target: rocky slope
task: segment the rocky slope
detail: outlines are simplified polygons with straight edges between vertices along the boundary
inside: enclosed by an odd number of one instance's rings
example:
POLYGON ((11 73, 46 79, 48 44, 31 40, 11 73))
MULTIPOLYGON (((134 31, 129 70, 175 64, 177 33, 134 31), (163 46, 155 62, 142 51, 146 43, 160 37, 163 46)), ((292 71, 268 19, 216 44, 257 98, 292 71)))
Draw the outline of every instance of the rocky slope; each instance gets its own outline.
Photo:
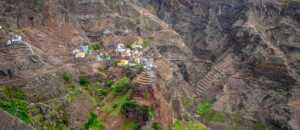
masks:
MULTIPOLYGON (((55 104, 62 107, 68 116, 69 128, 79 128, 88 117, 88 113, 97 109, 91 96, 83 93, 70 103, 65 98, 69 90, 62 78, 63 72, 67 71, 74 75, 74 81, 79 80, 79 75, 85 74, 94 79, 99 77, 97 70, 100 65, 89 60, 76 60, 71 52, 82 43, 88 43, 97 42, 102 44, 104 48, 108 48, 112 45, 120 42, 130 43, 138 37, 151 38, 152 42, 147 54, 153 58, 157 68, 157 75, 156 86, 153 91, 154 102, 157 115, 154 119, 161 123, 163 129, 169 129, 176 120, 188 121, 193 120, 201 121, 213 130, 230 129, 238 129, 243 130, 256 128, 260 123, 264 128, 274 130, 300 130, 299 89, 299 73, 299 20, 300 2, 295 0, 155 0, 32 0, 26 1, 18 0, 1 0, 0 5, 0 26, 4 28, 0 30, 0 84, 8 86, 19 86, 25 91, 29 101, 39 107, 44 114, 53 111, 55 104), (224 112, 228 120, 220 122, 206 122, 203 115, 198 116, 197 105, 204 101, 208 101, 212 103, 214 111, 224 112), (11 48, 5 45, 11 31, 22 35, 27 46, 16 45, 11 48)), ((117 129, 122 119, 110 118, 105 122, 115 122, 108 125, 106 129, 117 129)), ((45 119, 62 118, 62 114, 57 113, 45 119)), ((33 123, 34 127, 40 128, 41 124, 33 123)), ((109 73, 113 78, 121 75, 109 73)), ((142 129, 153 129, 147 125, 142 129)), ((112 72, 119 71, 112 68, 112 72)))

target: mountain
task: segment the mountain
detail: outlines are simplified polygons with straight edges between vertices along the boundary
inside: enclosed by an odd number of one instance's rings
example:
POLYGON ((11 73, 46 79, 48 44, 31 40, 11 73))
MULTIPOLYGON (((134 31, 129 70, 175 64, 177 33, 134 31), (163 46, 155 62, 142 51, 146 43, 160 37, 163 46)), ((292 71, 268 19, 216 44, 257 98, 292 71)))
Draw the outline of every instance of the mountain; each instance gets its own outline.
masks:
MULTIPOLYGON (((27 125, 39 129, 81 129, 130 130, 136 129, 149 130, 200 130, 204 129, 221 130, 300 130, 300 88, 299 84, 300 76, 299 36, 300 32, 300 1, 294 0, 115 0, 0 0, 0 109, 14 116, 27 125), (137 50, 139 44, 143 48, 137 50), (122 49, 130 51, 126 53, 122 49)), ((8 118, 0 118, 0 122, 8 126, 15 126, 8 118)), ((16 124, 17 128, 3 128, 8 130, 23 129, 21 125, 16 124)))

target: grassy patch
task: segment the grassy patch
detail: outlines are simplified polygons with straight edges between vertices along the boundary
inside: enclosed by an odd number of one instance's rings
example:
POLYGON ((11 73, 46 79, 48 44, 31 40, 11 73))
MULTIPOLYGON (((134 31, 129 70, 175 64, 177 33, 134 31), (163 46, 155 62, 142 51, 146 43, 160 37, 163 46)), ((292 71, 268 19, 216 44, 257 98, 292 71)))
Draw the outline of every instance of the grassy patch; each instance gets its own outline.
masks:
POLYGON ((266 125, 260 122, 256 122, 258 123, 255 123, 255 125, 253 129, 254 130, 267 130, 268 129, 266 125))
POLYGON ((129 78, 125 77, 117 81, 113 84, 112 85, 112 90, 114 93, 115 94, 122 94, 128 91, 128 90, 130 86, 130 82, 129 78))
POLYGON ((105 94, 105 90, 107 90, 103 88, 99 82, 95 82, 97 83, 89 84, 81 87, 88 91, 91 96, 104 96, 102 94, 106 95, 105 94))
POLYGON ((130 118, 136 121, 147 121, 153 117, 154 115, 154 110, 150 107, 145 106, 141 106, 135 102, 133 101, 128 100, 122 105, 121 110, 122 114, 127 118, 130 118))
POLYGON ((94 130, 104 130, 104 127, 101 121, 99 121, 96 113, 92 112, 91 111, 88 121, 84 124, 84 128, 87 130, 91 130, 89 129, 94 130))
POLYGON ((120 116, 120 110, 122 105, 128 100, 129 100, 129 93, 126 94, 117 96, 114 96, 114 94, 109 94, 106 98, 106 100, 102 101, 105 103, 102 108, 101 108, 103 112, 107 113, 111 116, 120 116))
POLYGON ((101 48, 100 44, 96 42, 97 43, 91 43, 89 46, 89 50, 93 50, 94 51, 102 49, 101 48))
POLYGON ((111 86, 111 90, 109 89, 103 92, 103 91, 98 93, 104 93, 106 96, 104 100, 103 99, 102 104, 103 102, 101 110, 106 113, 107 113, 111 116, 120 116, 121 114, 120 115, 121 108, 125 102, 126 103, 129 99, 129 96, 131 92, 130 90, 129 92, 130 83, 129 79, 126 77, 123 78, 113 83, 113 81, 108 81, 107 85, 111 86))
POLYGON ((63 102, 56 100, 54 101, 52 101, 46 104, 42 103, 38 103, 30 106, 30 113, 32 116, 32 123, 31 123, 36 129, 41 130, 39 129, 48 130, 69 130, 68 125, 68 116, 64 109, 65 107, 63 102))
POLYGON ((12 115, 17 117, 26 123, 30 123, 31 122, 31 118, 28 113, 29 109, 28 108, 29 103, 30 102, 26 101, 26 97, 25 93, 21 90, 17 88, 9 87, 4 87, 0 89, 0 109, 1 109, 11 114, 12 115))
POLYGON ((136 130, 140 128, 140 126, 137 122, 126 120, 122 125, 119 130, 136 130))
POLYGON ((185 108, 189 108, 193 107, 194 99, 192 98, 186 97, 182 97, 182 101, 185 108))
POLYGON ((174 124, 172 126, 171 130, 209 130, 205 125, 197 121, 188 121, 188 122, 186 121, 176 120, 174 124))
POLYGON ((79 84, 83 86, 90 84, 90 83, 87 76, 80 76, 79 79, 79 84))
POLYGON ((184 130, 184 127, 182 122, 178 120, 176 120, 171 129, 172 130, 184 130))
POLYGON ((143 42, 143 47, 146 48, 150 47, 151 43, 153 40, 153 38, 145 38, 143 42))
POLYGON ((107 87, 111 87, 113 84, 114 83, 113 80, 107 80, 105 83, 105 84, 107 87))
POLYGON ((198 105, 197 108, 197 112, 202 118, 206 123, 213 122, 224 122, 225 120, 225 114, 221 112, 214 111, 212 108, 212 103, 208 101, 204 101, 198 105))
POLYGON ((239 114, 241 113, 235 113, 231 115, 230 114, 229 120, 228 120, 230 125, 229 130, 239 130, 241 126, 241 124, 243 120, 241 115, 239 114))
POLYGON ((156 122, 155 121, 152 125, 152 128, 155 130, 162 130, 161 125, 160 123, 156 122))
POLYGON ((71 85, 69 90, 68 91, 68 95, 66 97, 67 101, 70 102, 71 102, 82 93, 82 88, 79 86, 75 85, 71 85))
POLYGON ((208 130, 208 128, 203 124, 199 122, 195 121, 189 121, 188 123, 187 121, 187 126, 188 130, 208 130))
POLYGON ((69 72, 65 71, 63 74, 63 78, 65 82, 70 82, 73 78, 72 79, 72 74, 69 72))

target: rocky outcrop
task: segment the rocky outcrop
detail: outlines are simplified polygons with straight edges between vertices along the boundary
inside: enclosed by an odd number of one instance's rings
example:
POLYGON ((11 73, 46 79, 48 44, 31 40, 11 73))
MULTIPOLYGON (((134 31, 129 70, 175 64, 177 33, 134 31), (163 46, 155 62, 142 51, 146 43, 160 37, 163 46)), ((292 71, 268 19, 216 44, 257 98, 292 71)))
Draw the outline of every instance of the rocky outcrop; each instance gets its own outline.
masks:
MULTIPOLYGON (((151 3, 155 9, 153 10, 161 19, 168 23, 182 36, 187 46, 192 50, 193 56, 203 60, 208 60, 212 62, 211 67, 192 67, 197 70, 202 69, 202 74, 197 71, 189 71, 184 75, 189 75, 189 79, 195 79, 195 74, 192 72, 197 72, 199 77, 194 90, 199 90, 199 95, 206 95, 205 98, 216 98, 216 109, 223 111, 219 105, 225 102, 224 106, 231 107, 231 111, 224 107, 224 111, 233 112, 242 112, 245 118, 252 120, 261 121, 269 125, 271 129, 297 129, 300 127, 295 124, 298 116, 291 116, 298 113, 294 107, 288 107, 288 102, 296 102, 297 95, 294 91, 298 91, 299 75, 297 65, 299 60, 297 54, 299 53, 296 45, 298 36, 299 20, 297 14, 299 2, 295 1, 267 0, 257 0, 253 1, 241 0, 227 1, 215 0, 211 1, 199 0, 170 0, 150 1, 140 0, 146 8, 151 3), (213 67, 218 65, 218 61, 225 62, 229 60, 221 60, 229 54, 233 56, 233 62, 229 63, 232 67, 225 67, 218 71, 227 71, 231 72, 221 76, 223 80, 217 80, 220 75, 213 67), (243 83, 251 84, 251 90, 247 91, 248 87, 243 83), (255 84, 259 84, 258 90, 254 89, 255 84), (208 89, 214 90, 214 93, 210 93, 208 89), (238 93, 241 97, 233 96, 238 93), (233 98, 227 98, 230 94, 233 98), (234 104, 229 105, 232 100, 234 104), (257 113, 268 113, 267 115, 257 113)), ((193 69, 188 67, 187 71, 193 69)), ((187 67, 189 63, 185 63, 187 67)))

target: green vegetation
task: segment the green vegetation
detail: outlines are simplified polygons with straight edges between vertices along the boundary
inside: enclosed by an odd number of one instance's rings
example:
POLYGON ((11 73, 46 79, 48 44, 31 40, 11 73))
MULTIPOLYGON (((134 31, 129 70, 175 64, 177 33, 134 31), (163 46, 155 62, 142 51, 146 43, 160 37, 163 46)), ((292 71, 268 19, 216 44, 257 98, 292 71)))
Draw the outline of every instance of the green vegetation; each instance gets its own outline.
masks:
POLYGON ((184 127, 182 122, 178 120, 176 120, 171 129, 172 130, 184 130, 184 127))
POLYGON ((115 97, 114 94, 112 94, 108 95, 106 100, 104 100, 104 106, 102 106, 102 111, 106 113, 108 113, 112 116, 120 116, 121 107, 122 107, 124 103, 126 103, 129 99, 129 93, 123 95, 119 95, 115 97))
POLYGON ((208 130, 208 128, 203 124, 197 121, 188 121, 188 122, 186 121, 176 120, 171 129, 172 130, 208 130))
POLYGON ((203 119, 206 123, 213 122, 224 122, 225 120, 225 114, 221 112, 217 112, 212 109, 212 103, 208 101, 203 101, 203 102, 199 104, 197 108, 197 112, 203 119))
POLYGON ((127 92, 130 87, 130 82, 129 78, 125 77, 117 81, 113 84, 112 85, 112 90, 114 93, 115 94, 122 94, 126 92, 127 92))
POLYGON ((156 122, 155 121, 152 125, 152 128, 155 130, 162 130, 161 125, 160 123, 156 122))
POLYGON ((184 107, 187 108, 193 107, 194 103, 193 105, 194 102, 194 99, 189 97, 182 97, 182 102, 184 107))
POLYGON ((107 96, 109 92, 109 89, 99 88, 95 90, 97 96, 107 96))
POLYGON ((33 3, 35 11, 42 11, 45 1, 43 0, 34 0, 33 3))
POLYGON ((18 117, 19 118, 26 123, 30 123, 31 122, 31 118, 28 113, 28 108, 29 102, 26 101, 26 96, 24 92, 21 89, 9 87, 3 87, 3 85, 0 89, 0 109, 1 109, 9 113, 14 116, 18 117))
POLYGON ((188 123, 187 121, 187 126, 188 130, 208 130, 206 126, 203 124, 199 122, 195 121, 189 121, 188 123))
POLYGON ((63 74, 63 77, 64 81, 69 82, 72 80, 72 74, 69 72, 65 71, 63 74))
POLYGON ((105 86, 111 87, 113 85, 114 81, 112 80, 107 80, 105 84, 107 85, 105 86))
POLYGON ((31 117, 32 121, 31 123, 36 129, 41 130, 39 129, 50 130, 69 130, 68 125, 68 116, 64 109, 65 107, 64 103, 60 101, 54 100, 53 101, 46 104, 42 103, 33 104, 30 106, 30 110, 29 113, 31 114, 32 118, 31 117))
POLYGON ((132 121, 130 121, 126 120, 122 125, 120 129, 118 130, 138 130, 140 127, 139 123, 132 121))
POLYGON ((153 40, 153 38, 145 38, 143 42, 143 47, 146 48, 150 47, 151 43, 153 40))
POLYGON ((128 117, 135 119, 137 121, 147 121, 153 117, 154 116, 154 112, 153 108, 152 108, 145 106, 141 106, 136 103, 137 102, 127 100, 122 106, 121 109, 121 111, 125 117, 130 118, 128 117))
POLYGON ((46 129, 48 130, 69 130, 71 129, 63 125, 62 126, 50 127, 46 129))
POLYGON ((79 79, 79 84, 83 86, 90 84, 90 83, 87 76, 80 76, 79 79))
POLYGON ((66 97, 67 101, 70 102, 71 102, 82 93, 82 88, 80 86, 76 85, 70 85, 67 96, 66 97))
POLYGON ((97 94, 104 94, 106 95, 104 100, 101 102, 103 103, 101 109, 103 112, 107 113, 112 116, 121 116, 121 108, 125 102, 126 103, 129 99, 129 97, 131 93, 130 88, 130 80, 126 77, 123 78, 118 80, 119 81, 113 82, 112 80, 108 80, 106 84, 106 85, 111 88, 102 89, 104 90, 99 90, 99 93, 97 94))
POLYGON ((96 51, 96 50, 100 50, 101 48, 100 44, 98 43, 91 43, 89 46, 89 50, 96 51))
POLYGON ((104 130, 104 127, 102 123, 100 122, 102 121, 99 121, 96 113, 92 112, 91 111, 90 116, 88 120, 84 125, 85 129, 88 130, 90 129, 95 130, 104 130))
POLYGON ((241 113, 234 113, 230 115, 228 120, 230 125, 230 126, 229 130, 239 130, 240 128, 241 123, 243 120, 240 114, 241 113))
POLYGON ((255 123, 255 125, 253 129, 254 130, 267 130, 268 129, 266 125, 260 122, 256 122, 258 123, 255 123))
POLYGON ((55 127, 50 127, 46 129, 48 130, 69 130, 71 129, 65 126, 57 126, 55 127))

